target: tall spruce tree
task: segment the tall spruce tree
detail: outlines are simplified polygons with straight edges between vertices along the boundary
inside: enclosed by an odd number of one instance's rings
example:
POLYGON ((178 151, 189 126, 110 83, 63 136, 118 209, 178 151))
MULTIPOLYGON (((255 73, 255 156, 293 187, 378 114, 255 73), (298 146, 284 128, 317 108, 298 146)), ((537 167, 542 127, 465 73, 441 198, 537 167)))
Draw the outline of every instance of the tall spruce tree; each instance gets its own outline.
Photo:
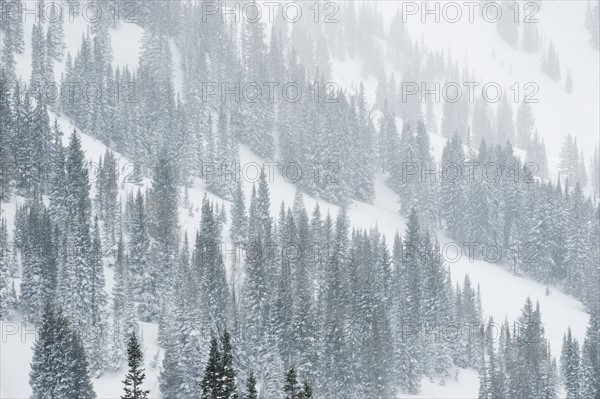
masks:
POLYGON ((121 397, 121 399, 148 399, 149 390, 144 390, 141 386, 146 376, 143 368, 143 356, 140 344, 134 331, 130 336, 128 343, 127 353, 128 359, 128 371, 125 380, 123 381, 124 387, 124 393, 121 397))
POLYGON ((561 354, 561 374, 563 378, 567 394, 567 399, 578 399, 580 391, 580 354, 579 343, 572 335, 570 327, 567 332, 563 337, 563 344, 561 354))
POLYGON ((256 379, 254 376, 253 372, 251 371, 247 380, 246 385, 246 389, 244 394, 243 399, 258 399, 258 393, 256 387, 256 379))
POLYGON ((71 328, 70 324, 60 310, 53 309, 51 305, 45 305, 39 336, 34 345, 30 376, 30 384, 32 388, 32 398, 39 399, 50 397, 57 398, 73 398, 92 399, 96 398, 90 378, 86 356, 81 342, 78 336, 71 328))

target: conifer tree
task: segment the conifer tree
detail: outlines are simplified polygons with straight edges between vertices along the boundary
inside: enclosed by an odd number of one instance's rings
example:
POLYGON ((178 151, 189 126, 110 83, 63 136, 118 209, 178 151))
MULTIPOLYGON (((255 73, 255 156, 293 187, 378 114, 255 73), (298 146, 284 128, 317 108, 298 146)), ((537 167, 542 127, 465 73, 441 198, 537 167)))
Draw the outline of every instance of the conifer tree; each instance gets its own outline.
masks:
POLYGON ((561 355, 561 374, 564 380, 568 399, 575 399, 579 398, 580 384, 580 354, 578 341, 572 336, 570 327, 563 338, 563 343, 561 355))
POLYGON ((101 163, 102 166, 97 177, 96 184, 96 206, 99 218, 104 222, 103 237, 103 241, 108 248, 112 248, 116 243, 116 227, 118 216, 118 180, 117 176, 118 172, 118 168, 117 161, 112 151, 107 148, 101 163))
POLYGON ((584 343, 582 349, 581 371, 580 378, 580 398, 591 398, 596 399, 600 398, 600 323, 598 315, 599 308, 591 308, 589 322, 584 343))
POLYGON ((115 283, 113 287, 112 294, 113 299, 112 308, 114 315, 114 328, 111 332, 111 337, 110 366, 114 369, 118 369, 125 358, 127 341, 129 336, 137 328, 136 315, 133 299, 133 289, 131 281, 131 275, 125 252, 125 242, 121 233, 117 246, 114 276, 115 283))
POLYGON ((567 178, 572 185, 581 180, 579 174, 581 169, 579 164, 580 160, 580 155, 576 140, 569 133, 565 138, 561 147, 559 169, 561 176, 567 178))
POLYGON ((489 100, 483 96, 475 98, 472 122, 472 127, 469 141, 465 141, 464 143, 476 148, 480 143, 483 138, 490 143, 495 139, 495 129, 494 114, 489 104, 489 100))
POLYGON ((299 399, 312 399, 313 395, 312 393, 312 389, 308 381, 308 380, 305 379, 303 383, 303 387, 302 390, 299 395, 299 399))
POLYGON ((516 123, 517 137, 516 146, 523 149, 527 148, 530 140, 533 133, 535 120, 533 116, 530 104, 525 101, 519 105, 517 111, 516 123))
POLYGON ((463 204, 465 200, 463 170, 465 159, 462 142, 459 136, 455 133, 444 147, 442 154, 440 185, 439 191, 440 205, 440 212, 446 226, 449 236, 457 240, 461 240, 463 235, 463 230, 461 224, 464 223, 464 213, 463 204))
POLYGON ((514 142, 514 133, 515 128, 514 126, 512 106, 506 96, 501 99, 501 100, 498 106, 497 118, 496 127, 496 136, 494 142, 499 145, 504 146, 507 141, 514 142))
POLYGON ((248 239, 247 235, 248 223, 244 195, 242 187, 241 179, 238 183, 234 196, 233 204, 230 211, 231 219, 230 238, 235 245, 245 245, 248 239))
POLYGON ((100 230, 97 217, 95 219, 93 238, 90 253, 90 258, 89 277, 90 281, 89 288, 89 322, 88 327, 93 333, 91 342, 89 342, 90 367, 91 371, 99 375, 106 365, 106 338, 108 326, 106 321, 107 317, 106 307, 107 303, 106 294, 104 290, 105 283, 100 234, 100 230))
POLYGON ((247 380, 246 387, 246 391, 245 391, 243 399, 258 399, 258 393, 256 389, 256 379, 254 376, 253 372, 251 371, 247 380))
POLYGON ((13 314, 13 311, 17 301, 16 294, 11 288, 10 284, 11 280, 10 278, 9 255, 7 237, 6 221, 0 212, 0 319, 8 321, 13 314))
POLYGON ((551 79, 556 81, 560 80, 561 76, 561 69, 560 65, 559 56, 555 49, 554 44, 551 39, 548 46, 547 52, 544 52, 542 59, 542 69, 551 79))
POLYGON ((121 399, 148 399, 149 390, 144 390, 141 386, 146 376, 143 367, 143 356, 140 344, 134 331, 130 336, 128 343, 127 355, 128 357, 128 371, 125 380, 123 381, 124 387, 124 393, 121 397, 121 399))
POLYGON ((292 367, 285 373, 285 382, 283 387, 284 399, 298 399, 301 391, 300 387, 297 380, 297 376, 294 367, 292 367))
POLYGON ((398 326, 395 346, 396 352, 396 366, 401 386, 406 392, 415 393, 420 390, 420 380, 423 372, 422 343, 417 337, 414 330, 421 322, 422 296, 422 275, 420 259, 421 243, 421 235, 416 210, 413 209, 410 213, 405 237, 402 262, 405 273, 403 292, 406 296, 401 299, 402 312, 397 320, 398 326), (406 326, 410 326, 413 331, 407 330, 406 326))
POLYGON ((155 174, 152 187, 148 193, 147 206, 149 210, 148 215, 148 233, 155 241, 153 248, 153 268, 155 272, 155 279, 156 293, 161 309, 165 309, 169 300, 169 288, 172 284, 175 265, 175 257, 179 241, 178 210, 177 172, 174 167, 174 163, 163 154, 158 160, 155 170, 155 174))
POLYGON ((565 80, 565 90, 568 94, 572 94, 573 92, 573 81, 572 74, 570 69, 567 69, 567 72, 565 80))
POLYGON ((221 386, 220 382, 222 377, 221 371, 221 355, 217 338, 213 337, 211 340, 208 360, 205 368, 204 375, 201 383, 202 393, 202 399, 218 399, 221 391, 221 386))
POLYGON ((30 376, 30 384, 32 388, 32 398, 39 399, 50 397, 61 398, 70 398, 95 399, 96 395, 93 388, 88 370, 88 364, 82 344, 77 334, 72 331, 70 324, 60 310, 53 309, 50 305, 46 305, 43 313, 40 334, 34 345, 30 376))
POLYGON ((235 380, 235 374, 231 341, 231 334, 226 330, 224 330, 221 339, 222 354, 221 359, 221 365, 223 377, 221 381, 221 392, 220 397, 224 399, 237 399, 237 388, 235 380))

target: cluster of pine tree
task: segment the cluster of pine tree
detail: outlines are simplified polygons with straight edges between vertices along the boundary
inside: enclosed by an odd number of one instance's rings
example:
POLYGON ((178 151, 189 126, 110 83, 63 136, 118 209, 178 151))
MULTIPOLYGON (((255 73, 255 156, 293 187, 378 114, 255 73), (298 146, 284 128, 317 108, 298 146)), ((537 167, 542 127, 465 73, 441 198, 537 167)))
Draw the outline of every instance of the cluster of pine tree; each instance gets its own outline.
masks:
POLYGON ((21 16, 18 11, 19 4, 11 2, 7 0, 0 1, 3 12, 3 22, 0 28, 0 33, 2 37, 2 47, 0 51, 1 56, 0 61, 2 68, 7 70, 8 75, 7 79, 13 82, 16 76, 15 71, 15 55, 24 53, 25 45, 23 23, 21 16))
MULTIPOLYGON (((441 173, 438 195, 441 220, 450 237, 460 243, 478 243, 481 247, 494 246, 500 254, 494 261, 508 263, 515 273, 529 275, 544 283, 561 284, 568 292, 590 305, 598 298, 598 264, 600 255, 596 244, 599 228, 598 207, 590 198, 585 198, 581 183, 581 172, 572 177, 578 182, 573 187, 569 178, 565 179, 563 188, 560 180, 556 183, 538 178, 536 165, 522 163, 514 154, 511 145, 488 147, 483 140, 477 152, 471 149, 466 154, 459 136, 454 136, 444 147, 440 169, 441 173), (586 230, 580 226, 590 226, 586 230)), ((564 158, 564 167, 571 171, 574 167, 564 158)), ((574 155, 577 169, 581 165, 579 156, 574 155)))
MULTIPOLYGON (((60 309, 47 304, 44 308, 39 334, 33 349, 33 357, 30 374, 30 384, 32 388, 31 398, 38 399, 50 397, 61 399, 79 398, 84 399, 96 399, 96 394, 92 384, 90 371, 86 353, 80 336, 60 309)), ((120 399, 146 399, 149 391, 141 388, 145 375, 143 366, 143 357, 140 344, 135 333, 133 331, 128 337, 127 346, 128 372, 124 381, 124 393, 120 399)))
MULTIPOLYGON (((112 68, 111 45, 107 31, 111 24, 101 24, 82 38, 81 48, 74 58, 69 54, 60 87, 63 91, 56 108, 72 118, 81 128, 110 145, 115 145, 136 162, 141 170, 149 170, 155 167, 160 157, 165 155, 175 163, 182 176, 193 174, 205 177, 211 190, 226 198, 233 198, 236 183, 226 175, 238 164, 237 139, 265 158, 275 158, 275 141, 279 143, 278 159, 285 175, 288 167, 293 169, 293 179, 307 192, 341 204, 351 198, 369 201, 373 198, 374 165, 372 116, 362 92, 356 96, 346 96, 330 79, 328 49, 323 35, 321 39, 325 60, 316 60, 310 55, 314 49, 307 49, 304 35, 314 35, 299 23, 292 32, 282 20, 272 28, 270 45, 265 44, 265 26, 261 23, 244 23, 240 33, 237 27, 210 18, 206 23, 197 23, 203 19, 201 3, 147 4, 144 8, 142 51, 137 72, 112 68), (206 81, 229 88, 260 85, 262 94, 256 102, 242 89, 237 95, 206 95, 206 81), (184 87, 176 101, 173 79, 172 40, 183 50, 182 60, 184 87), (177 19, 176 28, 167 29, 156 20, 177 19), (84 89, 91 84, 102 94, 91 98, 84 89), (272 99, 265 85, 270 82, 278 83, 272 99), (231 51, 237 40, 241 41, 241 55, 231 51), (204 176, 216 164, 217 176, 204 176), (294 85, 294 90, 281 89, 287 82, 294 85)), ((42 69, 49 66, 35 59, 37 54, 44 56, 44 51, 39 51, 32 61, 42 69)))
POLYGON ((591 309, 589 322, 584 343, 580 346, 578 340, 572 336, 570 328, 564 336, 561 357, 561 365, 560 370, 568 399, 580 399, 587 398, 596 399, 600 397, 600 320, 598 314, 598 307, 591 309))
POLYGON ((44 309, 38 338, 35 343, 33 350, 33 357, 30 374, 30 384, 32 388, 32 398, 39 399, 49 397, 65 399, 70 398, 95 399, 96 395, 93 388, 89 371, 88 359, 79 335, 62 312, 47 305, 44 309))
POLYGON ((532 301, 528 298, 517 321, 511 327, 506 320, 500 327, 490 318, 486 326, 482 326, 482 333, 484 337, 482 341, 479 398, 485 399, 513 398, 517 399, 534 398, 558 398, 558 378, 556 360, 551 357, 549 344, 545 337, 538 303, 534 308, 532 301))
MULTIPOLYGON (((235 399, 239 397, 243 399, 258 399, 257 382, 252 371, 249 372, 243 393, 236 383, 236 373, 234 365, 234 352, 231 341, 231 335, 225 329, 219 339, 212 337, 209 346, 208 357, 201 382, 198 387, 194 387, 195 396, 204 399, 235 399)), ((281 389, 286 399, 312 399, 312 387, 306 378, 301 386, 299 385, 295 368, 291 367, 285 374, 285 380, 281 389)), ((172 398, 185 397, 167 387, 166 389, 162 388, 163 397, 172 398)), ((180 389, 184 389, 184 385, 180 385, 180 389)))
POLYGON ((92 222, 92 206, 87 165, 78 134, 74 131, 65 152, 59 143, 61 134, 57 129, 57 143, 53 154, 55 162, 49 171, 48 186, 44 191, 48 194, 49 204, 43 200, 42 191, 36 190, 26 204, 18 208, 15 217, 14 252, 13 257, 20 253, 21 285, 19 303, 25 320, 36 323, 41 321, 44 304, 58 302, 64 304, 63 310, 75 330, 79 332, 85 349, 92 354, 90 368, 95 373, 101 372, 105 363, 105 340, 107 332, 107 299, 105 291, 104 269, 100 227, 97 217, 92 222))
MULTIPOLYGON (((562 284, 568 292, 589 304, 598 294, 597 279, 584 279, 583 276, 598 276, 598 269, 592 265, 597 263, 600 255, 597 250, 587 251, 583 248, 598 248, 594 244, 599 230, 598 207, 591 197, 586 198, 583 189, 587 181, 585 162, 575 140, 567 136, 562 148, 559 180, 554 184, 549 178, 543 140, 535 133, 530 137, 532 124, 524 122, 518 126, 529 126, 523 136, 528 138, 530 150, 526 164, 516 155, 511 144, 488 146, 483 138, 478 150, 464 145, 457 132, 450 138, 444 147, 440 164, 434 162, 426 127, 419 121, 415 134, 410 123, 405 123, 402 132, 398 133, 393 112, 384 103, 384 113, 380 121, 380 166, 389 176, 389 184, 399 195, 400 211, 407 216, 412 208, 417 210, 422 227, 431 230, 443 225, 450 237, 460 244, 475 243, 475 257, 483 257, 487 247, 492 246, 496 253, 491 261, 508 263, 516 274, 528 274, 545 283, 562 284), (591 229, 581 230, 581 225, 589 225, 591 229)), ((597 176, 599 167, 596 156, 592 161, 592 175, 597 176)), ((517 120, 530 118, 522 115, 530 113, 520 109, 517 120)))
MULTIPOLYGON (((504 145, 508 140, 522 150, 532 150, 532 158, 541 163, 545 153, 545 147, 539 137, 535 137, 535 119, 531 104, 533 99, 527 98, 519 101, 515 116, 511 102, 515 93, 507 88, 502 89, 502 96, 497 106, 493 107, 491 99, 484 97, 484 92, 475 90, 471 99, 466 84, 461 87, 460 82, 476 81, 474 74, 465 66, 462 71, 446 54, 437 51, 429 50, 424 56, 424 65, 420 69, 404 72, 405 79, 397 85, 393 73, 388 80, 384 72, 380 73, 375 105, 382 113, 380 120, 388 121, 397 116, 414 127, 421 121, 425 122, 430 132, 438 132, 449 139, 457 132, 465 144, 478 145, 482 139, 489 143, 504 145), (442 101, 442 116, 440 122, 436 120, 434 109, 442 101), (417 94, 410 94, 411 90, 418 90, 417 94), (457 85, 459 89, 451 89, 457 85)), ((386 132, 381 126, 375 137, 379 144, 376 148, 380 161, 384 162, 389 153, 389 143, 385 142, 386 132)))
POLYGON ((188 397, 200 394, 198 385, 218 346, 216 341, 211 344, 210 354, 205 352, 204 337, 211 336, 225 327, 231 331, 231 341, 235 344, 236 374, 245 380, 252 369, 260 385, 261 398, 275 397, 280 387, 279 379, 283 371, 293 366, 310 380, 316 394, 343 399, 354 394, 390 397, 398 386, 411 392, 418 392, 421 378, 427 376, 444 380, 450 377, 453 366, 478 367, 478 337, 465 333, 465 328, 478 328, 482 317, 479 296, 467 277, 462 288, 454 289, 442 263, 439 246, 431 241, 427 233, 420 231, 417 213, 412 213, 405 239, 395 236, 392 254, 384 237, 376 230, 351 230, 344 208, 335 221, 328 215, 323 219, 318 205, 309 217, 299 193, 290 209, 283 204, 276 222, 270 218, 270 194, 264 171, 257 188, 253 189, 247 213, 243 195, 237 196, 232 206, 231 239, 246 251, 242 260, 221 246, 222 221, 214 204, 203 199, 201 224, 197 234, 195 248, 191 256, 187 237, 180 252, 179 263, 174 271, 172 291, 168 300, 170 309, 160 324, 160 341, 165 350, 161 376, 161 390, 166 397, 188 397), (231 266, 228 282, 224 264, 229 258, 231 266), (460 333, 450 337, 452 328, 460 333))
MULTIPOLYGON (((400 135, 396 126, 395 115, 385 101, 379 131, 379 167, 389 175, 388 183, 399 195, 400 211, 407 216, 411 209, 416 209, 423 227, 430 230, 442 225, 452 239, 461 244, 477 243, 476 256, 481 257, 485 246, 493 246, 499 253, 492 261, 509 263, 515 272, 528 274, 545 283, 563 284, 569 292, 588 303, 598 296, 597 279, 586 280, 581 276, 597 276, 598 270, 593 265, 597 263, 600 255, 597 250, 585 251, 586 246, 594 247, 598 229, 598 207, 593 199, 585 197, 583 189, 587 182, 587 175, 583 153, 579 151, 576 141, 569 134, 565 139, 561 153, 560 175, 556 184, 549 180, 544 142, 535 131, 530 107, 525 102, 518 108, 516 129, 521 142, 528 147, 526 164, 516 155, 510 142, 488 146, 483 138, 477 151, 470 146, 470 135, 466 139, 466 147, 457 132, 445 143, 440 164, 434 162, 426 127, 419 121, 415 133, 411 124, 406 121, 400 135), (581 225, 589 225, 592 229, 582 230, 581 225)), ((593 190, 597 190, 598 158, 596 154, 592 160, 593 190)), ((511 122, 509 132, 514 129, 511 122)))
POLYGON ((0 199, 4 201, 9 199, 12 188, 16 188, 19 193, 29 197, 37 193, 46 193, 49 188, 52 170, 55 166, 58 140, 58 132, 50 126, 46 103, 41 95, 34 101, 28 92, 23 95, 19 85, 10 85, 5 69, 0 69, 0 161, 2 162, 0 172, 0 199))

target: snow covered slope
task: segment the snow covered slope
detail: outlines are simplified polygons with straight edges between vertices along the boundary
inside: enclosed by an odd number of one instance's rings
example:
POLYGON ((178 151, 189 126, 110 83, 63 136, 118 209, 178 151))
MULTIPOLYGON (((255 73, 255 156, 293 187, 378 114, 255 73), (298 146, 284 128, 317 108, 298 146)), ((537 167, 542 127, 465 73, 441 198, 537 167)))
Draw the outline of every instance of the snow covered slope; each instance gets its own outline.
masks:
MULTIPOLYGON (((586 1, 570 1, 570 12, 564 13, 564 6, 557 2, 546 2, 540 14, 540 24, 547 37, 552 37, 563 59, 578 60, 570 68, 574 76, 575 92, 571 95, 566 94, 563 83, 552 81, 540 72, 538 57, 511 48, 498 37, 494 26, 480 21, 474 24, 424 23, 416 22, 407 24, 416 37, 426 37, 429 47, 433 42, 441 48, 448 48, 480 76, 482 82, 497 81, 505 88, 515 82, 524 83, 534 81, 540 85, 540 103, 535 105, 536 122, 548 146, 550 167, 555 169, 562 137, 568 133, 575 134, 586 151, 597 144, 599 98, 598 53, 569 43, 584 43, 586 33, 583 27, 586 1), (568 25, 570 29, 562 29, 560 35, 553 35, 553 26, 568 25)), ((563 334, 570 325, 576 338, 583 341, 588 318, 581 303, 555 289, 547 296, 545 286, 525 278, 514 276, 502 266, 481 261, 470 261, 465 254, 456 262, 448 265, 455 282, 462 283, 466 274, 481 287, 484 316, 492 315, 496 321, 516 319, 527 296, 540 302, 546 337, 550 340, 553 354, 559 356, 563 334)), ((24 398, 30 394, 28 376, 31 358, 31 346, 35 339, 32 327, 10 322, 2 322, 0 349, 0 398, 24 398)), ((352 224, 358 227, 377 227, 390 240, 397 231, 404 232, 406 220, 398 214, 397 196, 385 183, 385 176, 378 175, 375 187, 377 196, 372 204, 355 202, 347 210, 352 224)), ((133 24, 120 24, 112 33, 114 64, 135 69, 140 51, 142 29, 133 24)), ((461 369, 457 381, 449 381, 442 387, 435 383, 424 382, 423 391, 417 398, 476 398, 478 388, 477 372, 461 369)), ((157 324, 142 322, 144 353, 147 372, 147 385, 154 399, 158 390, 158 369, 151 365, 157 350, 157 324)), ((344 88, 354 87, 362 80, 360 59, 333 62, 334 79, 344 88)), ((292 204, 296 187, 276 173, 270 186, 272 215, 276 219, 282 201, 292 204)), ((121 393, 121 381, 125 374, 108 372, 93 382, 99 398, 117 398, 121 393)), ((68 52, 76 53, 88 25, 80 19, 64 25, 68 52)), ((182 229, 192 237, 199 223, 200 214, 181 207, 179 216, 182 229)), ((87 158, 95 161, 105 152, 105 146, 83 132, 82 142, 87 158)), ((17 58, 18 72, 26 82, 31 72, 29 37, 26 33, 26 52, 17 58)), ((202 183, 198 179, 188 191, 193 210, 197 208, 206 192, 202 183)), ((305 195, 305 204, 310 211, 318 202, 324 214, 329 210, 334 217, 339 207, 305 195)), ((243 147, 240 154, 242 164, 267 162, 243 147)), ((365 83, 368 101, 373 102, 377 82, 370 76, 365 83)), ((1 205, 5 215, 9 215, 9 231, 11 231, 16 202, 1 205)), ((445 140, 437 135, 431 135, 435 155, 438 159, 445 140)), ((391 16, 399 6, 398 2, 380 2, 386 16, 391 16)), ((69 120, 58 115, 59 121, 66 134, 74 128, 69 120)), ((180 71, 176 68, 174 75, 177 91, 181 91, 183 83, 180 71)), ((106 265, 107 293, 112 287, 112 270, 106 265)), ((134 188, 125 184, 121 189, 121 197, 134 188)), ((174 62, 179 63, 180 56, 173 42, 174 62)), ((117 153, 120 166, 124 167, 129 161, 117 153)), ((448 244, 449 240, 441 232, 438 237, 442 244, 448 244)), ((221 199, 209 193, 209 198, 221 204, 221 199)), ((245 184, 247 199, 252 185, 245 184)), ((55 69, 58 80, 61 70, 60 66, 55 69)), ((25 26, 25 32, 31 32, 30 24, 25 26)))
MULTIPOLYGON (((465 274, 469 274, 474 283, 481 285, 484 316, 493 316, 495 320, 514 320, 519 314, 522 306, 528 296, 540 302, 546 335, 550 342, 554 356, 559 356, 562 336, 570 325, 576 338, 583 340, 588 319, 581 303, 555 290, 549 296, 545 295, 546 287, 528 279, 512 275, 501 265, 496 265, 481 261, 470 261, 464 253, 457 262, 449 264, 453 280, 461 285, 465 274)), ((36 337, 31 332, 33 325, 25 326, 15 323, 6 322, 1 325, 4 338, 1 343, 1 371, 3 398, 24 398, 31 392, 28 382, 29 363, 31 359, 31 347, 36 337)), ((368 228, 376 226, 391 240, 396 231, 404 232, 405 220, 397 213, 396 196, 385 184, 383 176, 379 176, 376 185, 376 199, 373 204, 355 202, 347 210, 353 226, 368 228)), ((477 373, 473 370, 460 370, 457 381, 448 381, 446 386, 425 382, 422 393, 416 398, 476 398, 478 384, 477 373)), ((151 363, 158 350, 157 339, 157 325, 152 323, 141 323, 143 333, 144 353, 148 377, 148 388, 157 393, 158 369, 151 367, 151 363)), ((291 205, 296 188, 279 174, 275 174, 270 185, 272 216, 276 219, 282 200, 291 205)), ((118 382, 125 376, 123 371, 118 373, 110 372, 93 381, 99 398, 114 398, 120 395, 121 387, 118 382)), ((105 145, 82 133, 82 144, 88 159, 97 159, 105 150, 105 145)), ((180 208, 181 227, 192 237, 199 223, 199 212, 190 217, 188 209, 180 208)), ((304 195, 305 204, 310 211, 318 201, 324 215, 328 210, 334 217, 338 210, 337 206, 304 195)), ((189 191, 189 198, 194 208, 199 205, 205 191, 201 182, 197 181, 189 191)), ((265 162, 245 148, 241 150, 241 162, 247 164, 265 162)), ((105 269, 107 280, 107 293, 112 288, 112 270, 108 265, 105 269)), ((66 118, 59 118, 60 123, 66 133, 74 128, 66 118)), ((126 165, 128 160, 116 153, 120 165, 126 165)), ((450 241, 439 233, 439 239, 443 246, 450 241)), ((122 196, 133 187, 124 186, 121 190, 122 196)), ((251 185, 246 183, 246 197, 250 195, 251 185)), ((220 203, 218 198, 208 193, 209 198, 220 203)), ((455 259, 454 254, 448 251, 448 259, 455 259)))

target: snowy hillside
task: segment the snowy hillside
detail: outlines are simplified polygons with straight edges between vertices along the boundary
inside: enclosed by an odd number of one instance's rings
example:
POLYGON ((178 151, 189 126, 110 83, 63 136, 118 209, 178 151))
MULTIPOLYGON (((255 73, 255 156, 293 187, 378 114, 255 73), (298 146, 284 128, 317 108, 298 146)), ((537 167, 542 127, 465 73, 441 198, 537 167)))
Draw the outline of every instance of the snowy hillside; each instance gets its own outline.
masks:
POLYGON ((225 337, 214 349, 225 354, 216 361, 209 350, 210 337, 232 331, 234 389, 248 396, 251 370, 261 399, 279 397, 290 385, 290 366, 299 373, 294 399, 306 398, 305 378, 318 398, 477 398, 499 389, 506 398, 518 391, 523 395, 600 395, 600 340, 597 333, 600 290, 598 180, 600 85, 598 51, 590 43, 586 12, 599 17, 596 3, 552 1, 535 10, 539 51, 529 52, 501 37, 496 26, 477 16, 474 22, 421 21, 421 14, 407 15, 414 2, 318 3, 322 14, 337 9, 338 24, 286 23, 280 18, 262 24, 203 22, 202 6, 185 1, 135 7, 141 20, 94 23, 80 15, 60 22, 64 49, 58 57, 51 57, 57 23, 24 18, 20 51, 14 21, 2 28, 2 96, 10 99, 0 117, 1 166, 0 227, 0 398, 36 397, 45 389, 66 389, 59 398, 117 398, 124 394, 130 331, 138 331, 149 398, 185 398, 209 392, 211 358, 227 371, 225 337), (435 103, 402 101, 402 84, 436 82, 498 83, 509 97, 511 149, 502 141, 503 105, 488 103, 490 132, 477 130, 478 103, 452 108, 444 98, 435 103), (42 82, 116 85, 134 101, 93 99, 77 94, 74 101, 48 101, 13 90, 11 83, 31 84, 42 82), (537 182, 481 179, 448 183, 439 173, 452 161, 515 167, 527 176, 526 162, 547 163, 547 175, 534 173, 537 182), (202 96, 220 84, 291 81, 305 90, 301 101, 222 101, 221 93, 202 96), (65 372, 65 380, 81 378, 79 392, 59 380, 61 350, 87 365, 65 372), (560 57, 561 79, 553 79, 540 66, 550 40, 560 57), (507 88, 516 83, 521 97, 534 87, 533 122, 519 116, 522 103, 507 88), (47 316, 46 302, 61 310, 80 338, 61 338, 60 316, 47 316), (310 98, 322 80, 333 82, 333 105, 310 98), (240 186, 223 177, 233 163, 242 169, 240 186), (265 260, 244 257, 262 242, 265 260), (569 329, 578 349, 565 353, 565 335, 569 329), (304 257, 286 257, 289 247, 301 246, 304 257), (303 171, 304 180, 290 178, 290 165, 303 171), (531 351, 540 370, 524 370, 533 358, 523 359, 531 351), (435 169, 435 181, 423 176, 421 168, 435 169), (76 185, 83 175, 89 180, 89 191, 76 185), (572 93, 565 90, 567 69, 572 77, 572 93), (398 33, 398 12, 404 10, 406 19, 398 33), (522 129, 527 129, 527 145, 518 145, 522 129), (485 249, 470 257, 473 243, 485 249), (48 353, 38 346, 46 334, 48 353), (104 167, 114 157, 114 174, 104 167), (472 143, 476 136, 490 146, 472 143), (566 146, 568 133, 577 141, 566 146))

